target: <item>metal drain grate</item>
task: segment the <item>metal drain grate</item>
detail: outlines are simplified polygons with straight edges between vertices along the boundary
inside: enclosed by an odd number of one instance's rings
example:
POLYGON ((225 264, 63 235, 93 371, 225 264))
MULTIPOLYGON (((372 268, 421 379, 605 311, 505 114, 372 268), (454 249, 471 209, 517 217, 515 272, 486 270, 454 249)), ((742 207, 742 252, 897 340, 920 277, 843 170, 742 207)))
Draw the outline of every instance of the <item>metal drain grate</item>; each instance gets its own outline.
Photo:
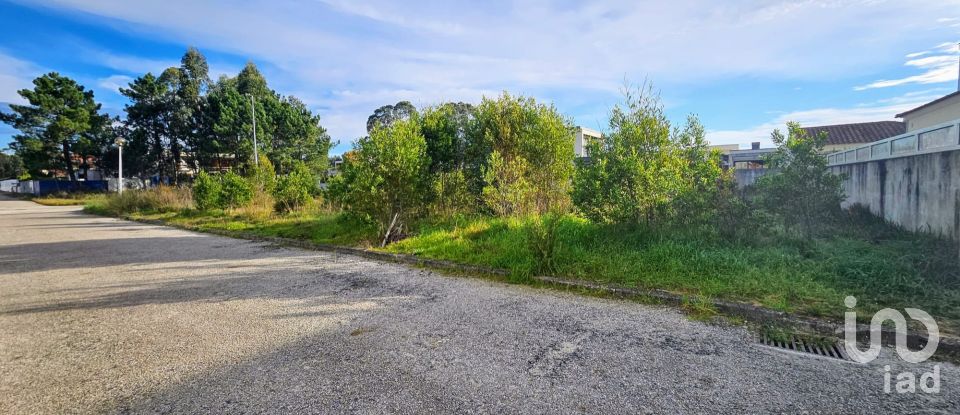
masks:
POLYGON ((809 354, 822 357, 843 360, 850 360, 841 344, 836 341, 828 341, 820 340, 816 341, 795 335, 790 335, 786 339, 780 338, 772 338, 764 334, 759 336, 758 343, 762 345, 799 353, 809 354))

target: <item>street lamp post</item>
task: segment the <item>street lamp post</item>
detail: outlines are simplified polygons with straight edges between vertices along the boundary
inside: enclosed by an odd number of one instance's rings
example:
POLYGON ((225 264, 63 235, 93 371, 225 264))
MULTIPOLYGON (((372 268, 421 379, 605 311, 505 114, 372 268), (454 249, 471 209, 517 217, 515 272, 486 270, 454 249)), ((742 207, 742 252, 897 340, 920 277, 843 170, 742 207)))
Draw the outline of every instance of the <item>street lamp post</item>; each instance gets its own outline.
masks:
POLYGON ((115 142, 117 146, 118 150, 118 184, 117 186, 119 195, 123 193, 124 184, 123 179, 123 174, 122 149, 126 141, 122 138, 117 138, 115 142))

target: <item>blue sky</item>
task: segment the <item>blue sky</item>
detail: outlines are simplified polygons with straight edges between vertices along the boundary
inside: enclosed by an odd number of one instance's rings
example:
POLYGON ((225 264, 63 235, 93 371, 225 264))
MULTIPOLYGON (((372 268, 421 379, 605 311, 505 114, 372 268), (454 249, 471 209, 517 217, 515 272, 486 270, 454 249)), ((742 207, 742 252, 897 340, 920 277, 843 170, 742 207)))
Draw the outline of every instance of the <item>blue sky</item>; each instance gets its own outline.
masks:
MULTIPOLYGON (((419 106, 450 100, 474 101, 506 90, 551 102, 582 126, 603 129, 609 109, 617 102, 625 79, 635 83, 650 80, 660 91, 670 117, 679 122, 690 112, 701 117, 714 144, 767 142, 770 131, 791 119, 809 125, 893 119, 895 114, 957 89, 960 0, 906 1, 595 1, 359 1, 337 0, 293 1, 158 1, 52 0, 0 2, 0 103, 22 103, 16 91, 44 72, 55 70, 72 77, 93 90, 106 111, 120 115, 125 101, 116 89, 149 70, 156 73, 176 64, 188 45, 196 46, 207 56, 213 77, 222 74, 234 75, 248 59, 258 65, 276 91, 297 96, 317 112, 333 138, 342 142, 333 153, 343 152, 365 129, 365 118, 378 106, 406 99, 419 106)), ((13 130, 0 124, 0 148, 6 147, 13 130)))

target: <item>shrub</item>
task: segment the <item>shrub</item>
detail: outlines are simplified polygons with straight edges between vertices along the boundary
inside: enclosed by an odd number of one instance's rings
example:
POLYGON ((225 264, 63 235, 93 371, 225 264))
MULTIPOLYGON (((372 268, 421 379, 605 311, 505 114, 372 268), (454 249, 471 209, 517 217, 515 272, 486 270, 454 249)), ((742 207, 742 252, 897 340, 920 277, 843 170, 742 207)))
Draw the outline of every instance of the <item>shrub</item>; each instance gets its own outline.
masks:
POLYGON ((840 211, 840 205, 845 197, 841 187, 842 177, 831 173, 828 168, 826 158, 822 153, 827 137, 825 131, 813 136, 809 135, 796 123, 789 123, 787 137, 776 129, 771 136, 777 147, 777 151, 770 156, 768 161, 771 167, 778 170, 776 174, 769 174, 761 177, 757 182, 758 199, 763 207, 780 218, 786 228, 798 230, 802 236, 809 240, 827 224, 837 217, 840 211))
POLYGON ((313 195, 316 191, 316 178, 305 163, 297 162, 291 172, 285 176, 282 176, 278 182, 274 194, 275 201, 274 208, 280 212, 287 212, 301 209, 311 201, 313 195))
POLYGON ((219 203, 219 208, 236 208, 241 207, 247 204, 253 199, 254 191, 250 183, 241 176, 231 171, 229 171, 221 176, 221 189, 219 203))
POLYGON ((582 213, 593 221, 653 225, 662 225, 674 219, 705 221, 695 217, 709 205, 722 180, 719 153, 710 151, 705 140, 703 127, 695 117, 689 117, 683 129, 674 129, 664 113, 659 97, 648 88, 635 93, 626 90, 624 104, 614 107, 609 120, 610 131, 600 139, 588 143, 589 162, 578 162, 574 182, 573 201, 582 213))
POLYGON ((215 177, 201 170, 198 174, 194 181, 193 188, 193 198, 196 208, 200 210, 208 210, 220 207, 221 191, 221 185, 219 180, 215 177))
POLYGON ((433 201, 430 208, 432 214, 440 216, 449 216, 457 213, 461 213, 476 210, 477 197, 470 193, 468 184, 465 176, 462 170, 456 170, 451 172, 441 172, 434 175, 432 190, 433 201))
POLYGON ((261 155, 258 163, 251 163, 247 167, 247 176, 250 183, 255 192, 259 192, 267 194, 271 194, 275 191, 277 184, 276 172, 274 166, 268 157, 261 155))
POLYGON ((374 128, 369 137, 358 140, 353 151, 347 154, 341 173, 332 179, 330 185, 330 195, 348 211, 366 220, 378 223, 387 232, 394 218, 398 218, 397 226, 401 226, 406 219, 418 213, 424 198, 427 183, 429 159, 426 155, 426 144, 416 120, 397 120, 385 127, 374 128))
POLYGON ((494 203, 501 203, 500 207, 490 206, 494 211, 510 214, 544 213, 568 206, 570 198, 571 179, 574 171, 573 123, 557 111, 555 107, 536 102, 533 98, 512 96, 504 93, 496 99, 485 98, 476 109, 474 126, 466 163, 467 173, 478 176, 479 180, 469 177, 470 181, 480 181, 482 186, 479 193, 484 195, 484 200, 489 200, 486 195, 495 196, 494 203), (485 180, 492 171, 498 181, 485 180), (518 197, 505 205, 503 197, 509 198, 518 197), (507 171, 515 168, 522 168, 520 172, 507 171), (496 153, 499 160, 493 159, 496 153))
POLYGON ((491 209, 497 216, 510 216, 526 214, 532 211, 534 203, 533 197, 534 189, 527 179, 527 173, 529 169, 529 165, 523 157, 517 157, 509 161, 504 160, 499 151, 494 151, 490 156, 489 163, 484 172, 484 181, 488 184, 482 190, 482 197, 487 207, 491 209))

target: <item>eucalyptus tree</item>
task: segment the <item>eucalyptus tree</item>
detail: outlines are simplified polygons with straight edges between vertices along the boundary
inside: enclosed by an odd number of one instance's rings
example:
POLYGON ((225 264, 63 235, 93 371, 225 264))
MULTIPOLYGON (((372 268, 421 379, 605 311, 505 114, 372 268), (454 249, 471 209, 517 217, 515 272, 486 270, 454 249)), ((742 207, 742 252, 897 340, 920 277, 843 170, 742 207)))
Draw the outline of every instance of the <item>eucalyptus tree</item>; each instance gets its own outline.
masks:
POLYGON ((388 126, 394 122, 402 120, 407 120, 418 117, 418 113, 415 107, 408 101, 401 101, 393 105, 385 105, 378 108, 368 118, 366 127, 369 135, 375 128, 388 126))

